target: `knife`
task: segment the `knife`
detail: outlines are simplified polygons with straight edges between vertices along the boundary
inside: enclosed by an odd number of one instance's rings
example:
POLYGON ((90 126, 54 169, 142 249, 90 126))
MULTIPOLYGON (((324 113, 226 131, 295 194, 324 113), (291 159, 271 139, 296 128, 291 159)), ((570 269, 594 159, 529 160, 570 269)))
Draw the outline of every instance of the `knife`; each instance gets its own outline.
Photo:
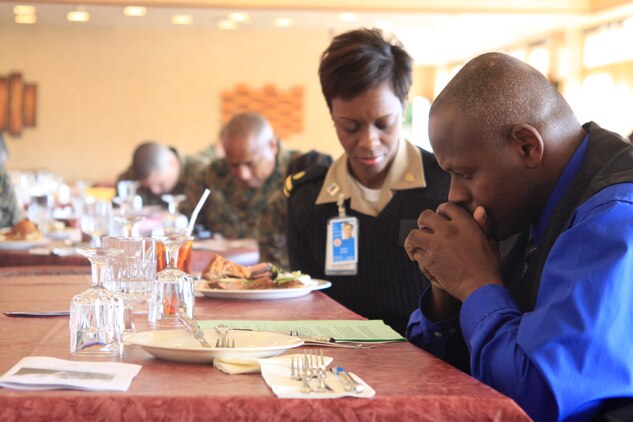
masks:
POLYGON ((339 379, 342 384, 343 384, 345 391, 356 393, 362 393, 366 387, 364 385, 355 381, 351 376, 344 368, 340 367, 335 368, 330 368, 331 372, 335 374, 339 379))
POLYGON ((28 312, 12 311, 10 312, 4 312, 4 314, 10 317, 46 317, 65 316, 69 316, 69 311, 54 311, 32 312, 28 312))

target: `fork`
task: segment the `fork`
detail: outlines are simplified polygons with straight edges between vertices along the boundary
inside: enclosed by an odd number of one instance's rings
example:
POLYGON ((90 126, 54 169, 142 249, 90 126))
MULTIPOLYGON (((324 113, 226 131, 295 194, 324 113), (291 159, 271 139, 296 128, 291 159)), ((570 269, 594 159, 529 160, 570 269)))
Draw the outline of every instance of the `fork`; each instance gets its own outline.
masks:
POLYGON ((333 389, 327 385, 325 381, 327 376, 326 367, 324 359, 323 350, 319 349, 320 356, 316 354, 315 350, 315 361, 317 361, 318 368, 316 375, 318 379, 318 392, 334 391, 333 389), (319 362, 319 357, 321 358, 319 362))
POLYGON ((323 354, 323 350, 319 348, 318 353, 316 350, 308 351, 306 356, 304 351, 304 359, 310 369, 305 374, 308 379, 315 378, 318 380, 317 389, 314 391, 321 393, 334 390, 326 384, 325 380, 327 376, 323 354))
POLYGON ((214 326, 219 336, 214 347, 219 348, 235 348, 235 339, 231 339, 229 342, 228 336, 228 332, 231 330, 228 326, 222 324, 214 326))

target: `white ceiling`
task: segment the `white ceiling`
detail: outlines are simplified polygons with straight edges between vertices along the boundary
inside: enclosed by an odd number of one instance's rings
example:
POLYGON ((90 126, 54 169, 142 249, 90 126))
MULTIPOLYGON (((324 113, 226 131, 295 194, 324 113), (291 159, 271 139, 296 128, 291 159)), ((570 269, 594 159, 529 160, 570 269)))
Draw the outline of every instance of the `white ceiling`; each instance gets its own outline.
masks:
MULTIPOLYGON (((357 13, 359 20, 351 24, 339 21, 339 11, 289 10, 247 10, 239 9, 250 13, 250 21, 242 25, 238 31, 284 31, 297 34, 303 30, 322 30, 332 34, 362 26, 374 26, 377 20, 389 20, 393 25, 390 30, 401 40, 419 65, 441 64, 470 57, 485 51, 495 50, 525 40, 536 40, 546 34, 560 28, 584 26, 597 17, 579 13, 479 13, 475 12, 461 13, 418 12, 398 13, 365 11, 357 13), (295 22, 293 28, 274 28, 272 22, 277 17, 289 17, 295 22)), ((83 8, 90 13, 90 21, 86 23, 66 22, 66 14, 78 6, 71 4, 57 4, 19 3, 2 1, 0 5, 0 26, 17 25, 14 21, 13 6, 17 4, 32 4, 36 6, 37 26, 57 26, 112 27, 126 26, 139 27, 171 27, 175 30, 188 30, 169 23, 173 14, 192 14, 194 19, 193 27, 200 30, 216 31, 218 22, 226 18, 231 9, 151 6, 145 17, 127 17, 122 14, 123 6, 113 5, 88 5, 83 8)))

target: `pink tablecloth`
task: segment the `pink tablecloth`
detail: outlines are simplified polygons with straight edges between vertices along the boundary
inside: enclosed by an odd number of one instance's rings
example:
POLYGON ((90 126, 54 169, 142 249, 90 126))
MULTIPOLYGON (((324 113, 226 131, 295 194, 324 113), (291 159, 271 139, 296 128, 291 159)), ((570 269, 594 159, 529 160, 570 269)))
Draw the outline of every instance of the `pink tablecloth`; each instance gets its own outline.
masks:
MULTIPOLYGON (((335 364, 357 373, 377 391, 374 399, 277 399, 258 374, 240 375, 225 375, 210 365, 186 364, 157 360, 136 346, 126 346, 122 361, 143 365, 127 392, 92 392, 68 390, 40 391, 24 391, 0 389, 0 421, 101 420, 125 420, 196 421, 200 420, 333 421, 523 421, 529 419, 512 400, 408 343, 380 344, 376 349, 327 349, 327 354, 334 357, 335 364)), ((224 300, 203 298, 196 299, 195 317, 201 319, 358 319, 359 317, 318 291, 299 298, 275 301, 224 300)), ((11 318, 0 314, 0 373, 4 373, 24 356, 47 356, 68 359, 78 359, 69 355, 68 317, 42 318, 11 318)), ((88 287, 88 275, 26 276, 4 277, 0 276, 0 311, 67 310, 72 295, 88 287)))
MULTIPOLYGON (((198 242, 194 242, 194 248, 192 252, 191 273, 200 273, 217 253, 242 265, 251 265, 258 262, 259 256, 256 245, 238 245, 214 249, 202 242, 198 247, 198 242)), ((5 267, 28 266, 58 266, 62 265, 75 266, 89 266, 89 261, 84 257, 76 254, 64 256, 33 254, 27 249, 21 250, 0 250, 0 268, 5 267)), ((54 242, 50 246, 58 245, 60 247, 64 245, 59 242, 54 242)))

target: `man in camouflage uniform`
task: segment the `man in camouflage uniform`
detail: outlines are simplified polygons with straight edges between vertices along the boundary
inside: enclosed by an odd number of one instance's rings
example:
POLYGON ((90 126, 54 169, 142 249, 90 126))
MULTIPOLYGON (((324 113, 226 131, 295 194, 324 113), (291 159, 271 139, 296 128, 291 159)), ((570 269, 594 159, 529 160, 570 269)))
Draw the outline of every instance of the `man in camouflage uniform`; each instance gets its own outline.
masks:
POLYGON ((8 158, 8 150, 1 135, 0 136, 0 228, 10 227, 17 223, 21 218, 21 212, 9 174, 5 169, 5 164, 8 158))
POLYGON ((300 153, 282 148, 269 123, 261 114, 248 112, 235 115, 222 130, 221 142, 225 152, 225 158, 211 162, 205 170, 189 181, 186 189, 187 201, 180 210, 189 217, 206 187, 213 192, 201 210, 196 222, 203 225, 213 233, 229 238, 251 238, 260 240, 260 252, 263 260, 271 260, 278 264, 287 263, 284 241, 282 247, 276 242, 269 244, 261 240, 285 238, 285 220, 272 218, 265 230, 261 230, 260 223, 261 214, 269 207, 285 207, 285 201, 279 203, 279 196, 290 164, 300 153))
POLYGON ((165 146, 156 142, 145 142, 137 147, 133 156, 133 161, 129 168, 117 178, 117 181, 128 180, 138 181, 140 185, 136 192, 142 198, 144 206, 151 205, 167 205, 160 197, 165 194, 184 194, 187 180, 193 177, 203 169, 207 162, 200 157, 194 156, 181 157, 175 148, 165 146))
POLYGON ((284 183, 283 189, 274 192, 261 214, 258 242, 262 261, 274 263, 285 269, 290 269, 287 250, 286 231, 287 200, 293 187, 293 183, 303 177, 307 168, 311 169, 318 165, 327 169, 333 161, 331 156, 314 151, 310 151, 293 159, 287 171, 288 175, 284 183))

